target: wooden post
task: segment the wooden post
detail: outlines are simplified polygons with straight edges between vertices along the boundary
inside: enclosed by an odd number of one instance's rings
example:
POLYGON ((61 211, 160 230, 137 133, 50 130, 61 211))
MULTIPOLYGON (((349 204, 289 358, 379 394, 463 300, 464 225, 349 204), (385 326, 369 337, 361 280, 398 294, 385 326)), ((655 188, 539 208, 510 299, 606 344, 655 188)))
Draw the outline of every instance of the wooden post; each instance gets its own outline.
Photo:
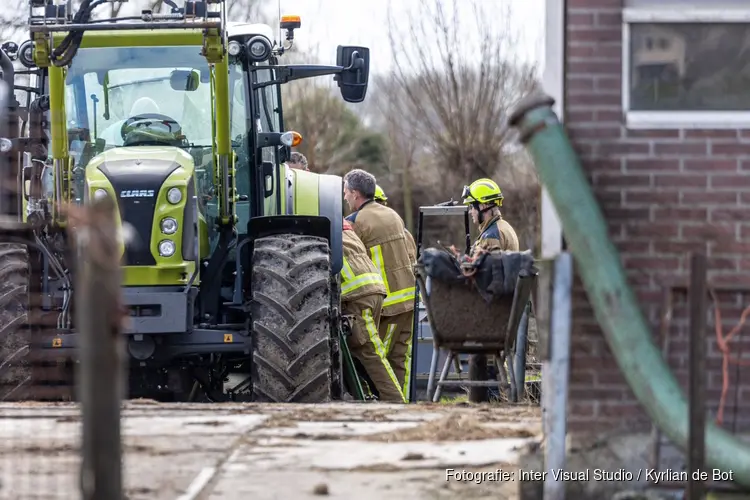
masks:
POLYGON ((71 207, 68 211, 70 223, 76 238, 77 257, 75 298, 76 328, 78 332, 80 357, 78 389, 83 421, 81 482, 82 498, 86 500, 121 500, 123 496, 121 462, 122 450, 120 424, 120 406, 124 397, 125 365, 124 346, 121 330, 122 326, 120 253, 114 216, 116 207, 112 199, 97 200, 88 208, 71 207))
POLYGON ((705 353, 707 302, 707 259, 705 255, 699 254, 692 254, 691 259, 689 299, 690 309, 689 374, 689 424, 688 447, 688 483, 686 499, 691 500, 703 499, 704 491, 703 481, 697 476, 704 467, 705 455, 706 393, 705 395, 706 359, 705 353))
POLYGON ((540 271, 536 287, 536 293, 534 297, 534 305, 537 321, 538 338, 537 355, 541 363, 541 403, 543 434, 548 436, 549 428, 550 406, 552 403, 547 395, 551 393, 552 388, 550 387, 551 379, 547 374, 551 370, 550 359, 550 336, 549 338, 552 294, 552 275, 554 271, 554 260, 540 260, 537 265, 540 271))
MULTIPOLYGON (((663 287, 660 323, 660 337, 662 349, 663 358, 668 360, 670 344, 670 333, 672 313, 673 289, 671 286, 663 287)), ((652 468, 659 470, 661 466, 661 446, 663 433, 656 424, 652 422, 652 427, 651 436, 652 444, 650 462, 652 468)))

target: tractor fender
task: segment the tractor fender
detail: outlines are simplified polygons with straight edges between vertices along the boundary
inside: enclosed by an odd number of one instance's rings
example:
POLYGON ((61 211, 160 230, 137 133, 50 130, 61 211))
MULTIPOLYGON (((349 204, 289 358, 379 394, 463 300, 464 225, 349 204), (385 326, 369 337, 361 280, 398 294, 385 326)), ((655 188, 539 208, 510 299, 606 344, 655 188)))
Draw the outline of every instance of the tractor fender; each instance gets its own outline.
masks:
POLYGON ((253 218, 248 221, 248 236, 253 239, 278 234, 305 234, 327 238, 331 253, 331 271, 337 275, 343 267, 343 181, 340 176, 313 173, 307 171, 288 169, 285 198, 285 215, 273 215, 253 218))
POLYGON ((343 181, 340 176, 328 175, 320 175, 319 190, 319 214, 326 217, 331 220, 329 243, 330 241, 332 271, 336 274, 340 272, 343 266, 343 181))

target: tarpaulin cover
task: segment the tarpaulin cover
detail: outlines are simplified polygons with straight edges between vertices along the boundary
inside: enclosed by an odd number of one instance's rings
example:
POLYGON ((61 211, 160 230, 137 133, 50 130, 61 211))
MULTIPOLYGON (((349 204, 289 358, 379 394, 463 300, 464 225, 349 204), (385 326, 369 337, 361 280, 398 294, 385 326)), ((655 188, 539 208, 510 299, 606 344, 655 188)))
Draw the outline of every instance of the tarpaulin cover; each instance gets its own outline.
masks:
POLYGON ((473 263, 464 257, 461 262, 454 254, 446 250, 437 248, 426 248, 420 256, 419 262, 424 268, 425 274, 433 280, 452 286, 467 284, 473 282, 485 300, 513 294, 519 276, 529 276, 537 273, 534 264, 534 259, 530 251, 516 252, 497 251, 480 255, 473 263), (461 270, 474 271, 472 277, 466 277, 461 270))

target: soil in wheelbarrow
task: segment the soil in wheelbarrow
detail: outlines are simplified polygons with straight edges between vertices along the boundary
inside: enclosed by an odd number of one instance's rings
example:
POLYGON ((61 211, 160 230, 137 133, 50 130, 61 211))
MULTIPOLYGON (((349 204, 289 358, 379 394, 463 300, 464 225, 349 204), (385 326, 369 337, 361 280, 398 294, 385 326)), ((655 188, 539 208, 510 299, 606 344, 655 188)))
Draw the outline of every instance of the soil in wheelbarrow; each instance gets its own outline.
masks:
POLYGON ((439 335, 444 342, 459 342, 472 341, 490 343, 504 342, 513 299, 512 295, 507 297, 496 298, 489 303, 485 302, 479 293, 471 285, 459 286, 450 286, 437 282, 433 282, 432 289, 427 306, 434 324, 431 323, 434 335, 439 335))

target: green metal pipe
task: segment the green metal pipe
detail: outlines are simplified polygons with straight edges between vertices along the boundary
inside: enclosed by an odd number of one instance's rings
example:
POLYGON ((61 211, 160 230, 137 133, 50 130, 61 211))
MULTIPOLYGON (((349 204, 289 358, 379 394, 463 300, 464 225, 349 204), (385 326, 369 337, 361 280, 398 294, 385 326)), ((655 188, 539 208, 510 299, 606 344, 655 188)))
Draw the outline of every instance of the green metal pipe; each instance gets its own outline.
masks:
MULTIPOLYGON (((534 159, 542 183, 547 189, 559 215, 568 246, 578 264, 578 270, 600 325, 622 372, 637 398, 660 429, 684 451, 688 440, 688 404, 676 379, 666 364, 653 340, 650 328, 627 281, 617 250, 609 239, 604 217, 595 199, 576 154, 561 123, 551 108, 555 101, 547 95, 536 95, 525 100, 511 116, 510 124, 519 130, 521 139, 534 159)), ((733 473, 735 483, 750 487, 750 445, 709 422, 706 426, 706 467, 733 473)))

